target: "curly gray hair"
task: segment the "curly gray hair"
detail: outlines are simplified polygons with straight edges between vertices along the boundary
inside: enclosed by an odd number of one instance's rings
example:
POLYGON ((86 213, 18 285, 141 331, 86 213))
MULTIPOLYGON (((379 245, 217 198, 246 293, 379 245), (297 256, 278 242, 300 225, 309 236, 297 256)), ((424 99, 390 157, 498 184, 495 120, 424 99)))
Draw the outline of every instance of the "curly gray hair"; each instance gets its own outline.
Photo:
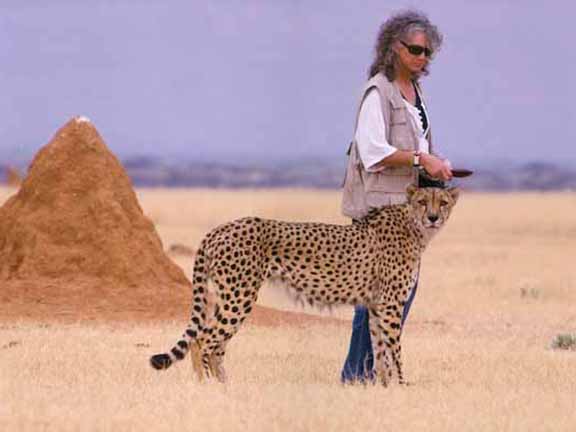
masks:
MULTIPOLYGON (((382 24, 379 31, 375 48, 375 58, 369 70, 369 79, 380 72, 384 73, 390 82, 395 79, 395 67, 397 59, 397 55, 393 47, 394 43, 407 37, 414 32, 422 32, 426 35, 432 51, 435 52, 439 49, 442 43, 442 36, 437 27, 432 24, 424 13, 413 10, 397 12, 382 24)), ((413 78, 417 79, 422 75, 426 75, 430 72, 426 66, 419 75, 413 78)))

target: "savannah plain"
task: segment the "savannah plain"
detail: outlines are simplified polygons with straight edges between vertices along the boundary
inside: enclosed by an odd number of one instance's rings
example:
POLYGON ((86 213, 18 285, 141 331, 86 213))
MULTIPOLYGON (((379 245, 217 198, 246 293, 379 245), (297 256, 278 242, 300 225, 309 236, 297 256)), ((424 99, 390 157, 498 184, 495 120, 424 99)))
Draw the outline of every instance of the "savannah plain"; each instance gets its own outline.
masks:
MULTIPOLYGON (((249 320, 229 344, 225 365, 229 379, 227 385, 195 381, 188 358, 166 371, 153 371, 148 364, 149 355, 168 350, 185 327, 188 304, 170 319, 122 319, 60 320, 57 316, 34 320, 19 318, 16 312, 0 318, 0 431, 142 431, 386 431, 576 431, 576 351, 551 349, 552 340, 559 334, 576 334, 576 195, 569 193, 484 194, 464 192, 447 226, 436 237, 424 255, 419 289, 403 334, 404 372, 410 386, 341 386, 338 375, 349 346, 351 308, 336 309, 331 313, 297 306, 281 291, 265 286, 258 303, 278 310, 267 309, 270 319, 249 320)), ((339 213, 339 191, 291 190, 261 190, 151 189, 136 191, 145 214, 154 222, 166 249, 177 243, 195 248, 205 233, 222 222, 248 215, 296 221, 347 222, 339 213)), ((170 255, 191 277, 192 256, 170 255)), ((0 206, 15 190, 0 188, 0 206)))

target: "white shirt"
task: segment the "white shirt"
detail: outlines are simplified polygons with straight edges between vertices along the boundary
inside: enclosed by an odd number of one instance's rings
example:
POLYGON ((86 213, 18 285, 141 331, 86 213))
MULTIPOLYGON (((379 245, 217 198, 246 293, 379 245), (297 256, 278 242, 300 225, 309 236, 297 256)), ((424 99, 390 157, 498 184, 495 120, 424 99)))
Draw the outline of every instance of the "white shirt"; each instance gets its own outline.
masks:
MULTIPOLYGON (((397 151, 397 148, 388 143, 386 136, 386 128, 382 113, 380 98, 377 88, 372 88, 365 97, 361 105, 355 137, 360 158, 367 171, 379 171, 372 166, 397 151)), ((418 149, 422 152, 429 153, 429 144, 425 136, 429 130, 423 131, 422 122, 418 109, 407 101, 404 100, 410 119, 413 124, 418 141, 418 149)), ((425 112, 426 108, 422 102, 425 112)), ((429 124, 430 124, 429 117, 427 114, 429 124)))

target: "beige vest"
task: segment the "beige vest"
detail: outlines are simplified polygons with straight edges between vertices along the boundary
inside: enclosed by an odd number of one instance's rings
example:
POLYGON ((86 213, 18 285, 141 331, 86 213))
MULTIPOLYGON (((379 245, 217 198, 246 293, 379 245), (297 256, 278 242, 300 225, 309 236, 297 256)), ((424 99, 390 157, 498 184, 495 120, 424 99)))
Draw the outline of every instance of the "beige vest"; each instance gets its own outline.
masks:
MULTIPOLYGON (((366 172, 358 153, 357 144, 354 139, 350 145, 348 152, 349 157, 343 187, 342 214, 354 218, 360 218, 366 215, 370 209, 405 202, 406 198, 406 188, 416 180, 416 170, 411 167, 385 167, 377 172, 366 172)), ((399 149, 412 151, 416 150, 418 142, 413 124, 410 118, 399 89, 380 72, 370 79, 364 87, 358 108, 354 132, 354 136, 357 127, 360 108, 365 97, 370 89, 376 88, 379 92, 388 143, 399 149)), ((432 141, 430 132, 427 137, 430 144, 430 152, 432 152, 432 141)))

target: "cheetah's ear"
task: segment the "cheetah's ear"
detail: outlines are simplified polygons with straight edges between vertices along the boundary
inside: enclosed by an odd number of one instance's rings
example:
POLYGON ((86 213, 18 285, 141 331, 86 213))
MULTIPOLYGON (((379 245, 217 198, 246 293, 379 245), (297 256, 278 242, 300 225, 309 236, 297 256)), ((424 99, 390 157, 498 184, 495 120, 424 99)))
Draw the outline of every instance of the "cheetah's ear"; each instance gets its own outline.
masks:
POLYGON ((408 201, 411 201, 412 198, 415 193, 418 189, 416 185, 412 184, 410 184, 407 188, 406 190, 408 201))
POLYGON ((447 189, 447 190, 455 201, 458 199, 460 190, 458 187, 451 187, 447 189))

